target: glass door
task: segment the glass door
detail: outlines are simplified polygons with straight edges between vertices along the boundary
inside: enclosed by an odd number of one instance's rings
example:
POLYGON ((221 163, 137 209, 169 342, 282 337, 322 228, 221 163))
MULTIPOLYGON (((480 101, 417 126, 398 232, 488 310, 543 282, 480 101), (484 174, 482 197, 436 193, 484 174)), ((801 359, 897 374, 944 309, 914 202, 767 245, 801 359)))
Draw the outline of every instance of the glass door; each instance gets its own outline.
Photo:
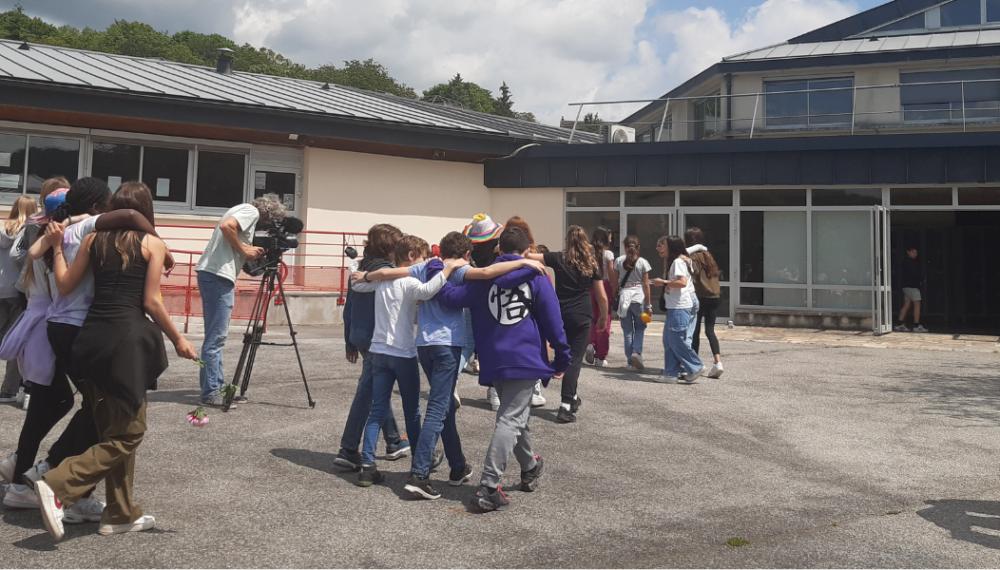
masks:
MULTIPOLYGON (((623 231, 617 245, 620 256, 623 252, 621 242, 627 235, 634 235, 639 238, 640 248, 640 256, 647 260, 652 268, 649 276, 651 280, 664 275, 664 260, 656 253, 656 244, 660 237, 670 235, 676 231, 676 210, 672 208, 666 209, 655 209, 645 208, 640 211, 625 210, 623 217, 623 231)), ((653 315, 664 314, 659 309, 659 301, 663 290, 651 287, 653 315)))
POLYGON ((881 206, 875 206, 872 213, 872 244, 873 252, 872 256, 873 294, 874 298, 873 307, 873 327, 875 335, 888 334, 892 329, 892 313, 893 309, 891 294, 891 259, 889 246, 890 240, 890 222, 888 209, 881 206))
POLYGON ((726 323, 733 314, 732 296, 731 291, 733 271, 732 254, 732 237, 734 233, 733 215, 731 211, 720 212, 716 209, 702 209, 682 208, 679 214, 679 229, 677 233, 683 238, 683 234, 688 228, 697 227, 702 231, 705 245, 715 260, 719 268, 719 277, 721 288, 720 305, 717 323, 726 323))
POLYGON ((261 167, 253 169, 251 179, 253 183, 253 198, 272 197, 284 204, 290 216, 298 216, 301 193, 298 186, 298 174, 293 171, 279 168, 261 167))

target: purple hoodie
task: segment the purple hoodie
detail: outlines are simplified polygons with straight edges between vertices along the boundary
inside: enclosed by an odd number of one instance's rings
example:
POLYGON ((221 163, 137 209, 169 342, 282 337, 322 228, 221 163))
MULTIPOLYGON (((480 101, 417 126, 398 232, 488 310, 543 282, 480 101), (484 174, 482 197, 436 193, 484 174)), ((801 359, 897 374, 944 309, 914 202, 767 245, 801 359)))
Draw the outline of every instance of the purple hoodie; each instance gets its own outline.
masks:
MULTIPOLYGON (((480 362, 479 384, 486 386, 503 379, 541 379, 547 387, 550 378, 557 372, 564 372, 570 365, 570 354, 563 327, 559 303, 548 277, 527 266, 491 281, 469 281, 459 287, 447 283, 434 299, 446 307, 455 309, 469 307, 471 311, 473 331, 480 362), (555 350, 555 363, 549 362, 546 354, 545 339, 555 350)), ((523 259, 519 256, 508 254, 498 258, 494 263, 523 259)))

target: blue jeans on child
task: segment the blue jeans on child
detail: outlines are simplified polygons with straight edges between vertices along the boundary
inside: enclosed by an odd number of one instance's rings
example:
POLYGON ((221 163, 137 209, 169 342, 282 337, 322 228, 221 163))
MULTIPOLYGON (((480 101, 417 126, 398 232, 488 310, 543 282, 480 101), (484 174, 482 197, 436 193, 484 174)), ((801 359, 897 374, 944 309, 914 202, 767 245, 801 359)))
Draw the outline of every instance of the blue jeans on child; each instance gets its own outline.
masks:
MULTIPOLYGON (((694 332, 697 327, 699 317, 698 316, 700 309, 700 303, 697 298, 693 298, 693 307, 691 310, 691 319, 686 333, 685 342, 689 347, 693 347, 694 332)), ((694 372, 696 370, 688 370, 682 363, 681 367, 681 371, 685 373, 694 372)))
POLYGON ((455 420, 455 404, 453 396, 459 372, 462 347, 454 346, 422 346, 417 348, 419 361, 428 380, 430 388, 424 421, 417 446, 413 452, 411 472, 425 477, 429 475, 434 450, 440 437, 451 469, 463 469, 467 462, 463 454, 455 420))
POLYGON ((362 451, 362 465, 371 465, 375 463, 375 449, 381 425, 391 408, 390 403, 394 384, 398 384, 404 415, 404 421, 411 448, 417 448, 420 440, 420 379, 417 358, 405 358, 370 352, 369 356, 373 367, 373 396, 371 412, 365 427, 362 451))
MULTIPOLYGON (((366 351, 362 351, 363 364, 362 372, 341 440, 341 448, 349 452, 358 452, 366 425, 371 411, 373 396, 373 366, 371 360, 371 354, 366 351)), ((384 420, 381 425, 384 439, 387 444, 399 445, 401 438, 391 407, 387 412, 384 420)))
POLYGON ((230 319, 235 297, 233 282, 211 273, 200 271, 197 275, 198 286, 202 299, 204 323, 204 339, 201 352, 201 358, 205 363, 199 374, 201 396, 203 400, 218 396, 221 388, 225 383, 223 376, 222 353, 229 330, 230 319))
POLYGON ((701 360, 691 347, 688 332, 692 322, 692 308, 685 309, 668 309, 664 329, 663 340, 665 355, 665 361, 663 375, 670 377, 677 377, 681 367, 690 372, 700 370, 703 366, 701 360))
POLYGON ((644 334, 647 324, 641 320, 641 316, 643 309, 641 303, 632 303, 629 307, 628 311, 625 316, 621 318, 621 325, 623 332, 625 353, 627 358, 628 364, 632 363, 631 356, 633 352, 641 354, 643 345, 644 334))

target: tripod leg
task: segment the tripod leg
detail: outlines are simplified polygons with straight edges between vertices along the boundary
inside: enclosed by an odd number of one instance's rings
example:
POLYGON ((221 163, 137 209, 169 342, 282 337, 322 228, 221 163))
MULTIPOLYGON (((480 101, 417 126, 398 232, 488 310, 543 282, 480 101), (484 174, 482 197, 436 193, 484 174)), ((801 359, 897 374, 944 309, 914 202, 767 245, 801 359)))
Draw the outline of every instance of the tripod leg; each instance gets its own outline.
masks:
POLYGON ((269 302, 273 295, 275 274, 269 271, 262 280, 262 291, 255 304, 253 316, 253 331, 245 373, 240 388, 240 394, 245 396, 253 370, 257 352, 262 341, 266 320, 266 314, 269 302))
MULTIPOLYGON (((266 290, 266 279, 262 279, 246 330, 244 334, 243 345, 232 383, 235 386, 242 386, 241 396, 245 393, 255 354, 256 345, 254 340, 259 338, 257 331, 259 327, 259 308, 262 303, 262 297, 266 290)), ((224 411, 228 411, 232 402, 232 398, 225 399, 224 411)))
POLYGON ((307 381, 303 365, 296 338, 297 334, 293 327, 288 307, 288 301, 285 295, 282 283, 279 279, 277 284, 282 300, 292 343, 295 350, 298 363, 304 386, 306 391, 308 403, 310 408, 315 408, 315 401, 312 400, 307 381))

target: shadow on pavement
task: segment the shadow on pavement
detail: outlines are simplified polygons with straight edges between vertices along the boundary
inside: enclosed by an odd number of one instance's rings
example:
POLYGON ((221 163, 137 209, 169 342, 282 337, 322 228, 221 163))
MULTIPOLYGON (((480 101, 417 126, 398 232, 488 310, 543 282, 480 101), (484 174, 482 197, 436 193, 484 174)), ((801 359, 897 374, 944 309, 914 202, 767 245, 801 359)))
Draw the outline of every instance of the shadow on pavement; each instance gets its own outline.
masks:
POLYGON ((200 397, 200 391, 196 390, 159 390, 147 392, 147 401, 151 403, 155 402, 160 403, 172 403, 190 405, 198 405, 200 397))
POLYGON ((1000 502, 994 501, 950 500, 926 501, 931 507, 916 512, 919 516, 950 532, 952 538, 980 545, 991 549, 1000 550, 1000 502))
POLYGON ((901 395, 917 397, 926 402, 923 408, 924 413, 944 415, 953 419, 988 421, 993 423, 1000 422, 1000 384, 995 375, 996 370, 994 366, 956 363, 946 372, 891 374, 886 377, 901 379, 900 385, 886 387, 884 391, 901 395))

